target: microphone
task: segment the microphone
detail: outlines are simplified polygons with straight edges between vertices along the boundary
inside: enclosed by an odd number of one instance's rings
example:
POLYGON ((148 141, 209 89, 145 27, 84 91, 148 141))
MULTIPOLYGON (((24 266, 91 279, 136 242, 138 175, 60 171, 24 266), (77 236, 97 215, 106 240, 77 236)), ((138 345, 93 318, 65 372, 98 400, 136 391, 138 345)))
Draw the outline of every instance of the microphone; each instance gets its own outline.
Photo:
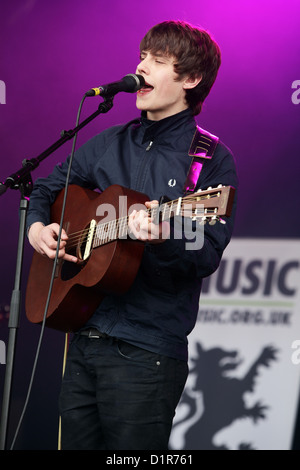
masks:
POLYGON ((133 93, 137 91, 144 86, 145 86, 145 82, 144 78, 140 75, 132 74, 128 74, 119 81, 114 82, 95 88, 90 89, 89 91, 85 93, 85 96, 95 96, 100 95, 104 97, 111 97, 118 93, 122 91, 124 92, 133 93))

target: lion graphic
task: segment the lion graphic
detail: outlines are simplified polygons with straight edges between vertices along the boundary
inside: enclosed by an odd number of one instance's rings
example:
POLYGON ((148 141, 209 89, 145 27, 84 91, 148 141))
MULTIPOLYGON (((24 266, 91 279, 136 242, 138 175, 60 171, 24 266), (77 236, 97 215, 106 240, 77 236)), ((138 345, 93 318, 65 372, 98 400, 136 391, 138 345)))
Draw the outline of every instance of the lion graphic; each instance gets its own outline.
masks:
MULTIPOLYGON (((229 449, 225 445, 219 446, 214 445, 213 441, 216 434, 237 420, 245 418, 252 419, 254 423, 261 419, 265 419, 267 407, 259 401, 251 407, 247 407, 244 398, 245 393, 254 392, 255 380, 261 367, 270 367, 271 362, 277 360, 276 355, 278 351, 272 346, 265 346, 259 355, 242 378, 238 378, 226 376, 227 371, 235 371, 241 362, 238 358, 238 350, 227 351, 219 347, 204 350, 200 343, 196 343, 197 355, 196 359, 192 359, 191 374, 194 373, 196 379, 193 387, 185 389, 178 407, 179 415, 186 414, 174 422, 172 434, 177 440, 181 438, 179 445, 186 449, 221 450, 229 449)), ((238 450, 248 450, 253 449, 252 444, 240 442, 238 450)), ((172 444, 172 435, 170 443, 172 444)))

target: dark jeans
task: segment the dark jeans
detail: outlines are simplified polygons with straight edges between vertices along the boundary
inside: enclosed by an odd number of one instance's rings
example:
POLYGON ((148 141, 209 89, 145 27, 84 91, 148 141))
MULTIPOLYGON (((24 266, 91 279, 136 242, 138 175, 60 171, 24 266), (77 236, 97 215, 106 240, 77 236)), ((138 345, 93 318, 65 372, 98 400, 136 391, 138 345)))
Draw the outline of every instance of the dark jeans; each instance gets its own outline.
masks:
POLYGON ((70 346, 60 398, 60 410, 62 426, 62 435, 61 446, 63 450, 95 449, 102 450, 164 450, 168 448, 168 442, 176 407, 182 393, 188 374, 188 367, 186 362, 158 355, 131 345, 123 341, 110 338, 93 339, 76 334, 70 346))

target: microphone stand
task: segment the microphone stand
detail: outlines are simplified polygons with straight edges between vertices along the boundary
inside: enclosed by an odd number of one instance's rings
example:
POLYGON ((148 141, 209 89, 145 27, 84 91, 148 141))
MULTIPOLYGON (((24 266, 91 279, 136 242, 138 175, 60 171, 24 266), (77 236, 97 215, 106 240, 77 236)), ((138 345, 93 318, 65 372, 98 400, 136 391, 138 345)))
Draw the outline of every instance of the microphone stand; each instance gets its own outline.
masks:
POLYGON ((11 298, 10 314, 8 326, 9 330, 9 335, 7 351, 5 378, 3 393, 2 410, 0 428, 0 450, 6 450, 8 420, 9 416, 15 352, 17 335, 19 324, 21 301, 21 279, 23 260, 24 245, 26 226, 26 220, 30 195, 32 191, 32 182, 31 171, 35 170, 41 162, 66 142, 74 137, 78 131, 84 127, 101 113, 107 113, 113 106, 113 98, 111 95, 100 104, 97 111, 92 114, 81 123, 73 129, 61 132, 61 138, 44 151, 37 157, 29 160, 25 159, 22 163, 22 168, 7 178, 4 183, 0 183, 0 196, 5 193, 8 188, 20 190, 21 194, 20 206, 19 207, 20 212, 19 231, 15 277, 15 283, 11 298))

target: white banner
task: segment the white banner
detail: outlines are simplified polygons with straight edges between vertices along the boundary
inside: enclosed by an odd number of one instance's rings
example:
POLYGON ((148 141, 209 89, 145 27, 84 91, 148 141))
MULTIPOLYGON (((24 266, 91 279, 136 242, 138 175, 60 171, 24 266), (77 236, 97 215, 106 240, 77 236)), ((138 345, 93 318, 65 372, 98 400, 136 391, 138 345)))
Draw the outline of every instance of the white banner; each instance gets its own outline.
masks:
POLYGON ((218 271, 205 281, 203 293, 201 297, 197 324, 189 339, 190 347, 190 373, 181 402, 178 406, 170 442, 171 449, 237 449, 286 450, 291 449, 298 404, 300 384, 300 240, 254 239, 233 239, 226 250, 218 271))

